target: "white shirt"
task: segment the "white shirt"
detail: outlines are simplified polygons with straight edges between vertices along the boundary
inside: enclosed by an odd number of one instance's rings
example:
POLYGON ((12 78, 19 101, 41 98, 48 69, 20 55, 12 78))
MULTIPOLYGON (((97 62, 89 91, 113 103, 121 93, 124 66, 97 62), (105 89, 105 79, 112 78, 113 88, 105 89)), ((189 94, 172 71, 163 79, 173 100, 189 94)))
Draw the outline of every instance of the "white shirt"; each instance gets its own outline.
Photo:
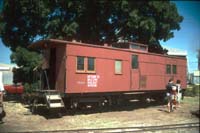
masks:
POLYGON ((0 91, 4 91, 3 81, 2 80, 3 74, 0 70, 0 91))
POLYGON ((178 94, 179 94, 181 89, 181 85, 180 84, 176 84, 176 85, 178 89, 178 94))

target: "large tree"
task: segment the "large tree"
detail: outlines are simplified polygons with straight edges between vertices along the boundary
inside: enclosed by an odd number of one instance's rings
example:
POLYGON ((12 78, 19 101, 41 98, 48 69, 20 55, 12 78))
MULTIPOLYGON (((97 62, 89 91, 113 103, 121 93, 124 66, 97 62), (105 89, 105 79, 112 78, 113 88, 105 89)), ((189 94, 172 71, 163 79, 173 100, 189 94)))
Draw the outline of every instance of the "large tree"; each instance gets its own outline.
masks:
MULTIPOLYGON (((101 0, 32 0, 3 0, 3 8, 0 15, 0 35, 5 45, 11 48, 12 51, 19 52, 25 48, 34 41, 40 39, 54 38, 68 40, 76 39, 88 43, 97 44, 117 42, 119 38, 130 41, 139 42, 148 45, 150 52, 162 53, 164 52, 159 42, 161 40, 166 41, 173 37, 173 31, 180 29, 180 24, 184 18, 179 15, 175 4, 169 1, 145 1, 119 0, 115 1, 101 0)), ((19 65, 20 60, 12 60, 19 65)))
POLYGON ((174 36, 172 31, 180 29, 180 23, 184 18, 178 14, 175 4, 168 1, 136 1, 120 0, 116 1, 98 0, 77 0, 75 1, 65 0, 7 0, 3 4, 3 9, 1 15, 1 36, 6 46, 10 46, 12 50, 15 50, 17 46, 25 47, 39 37, 42 38, 58 38, 67 40, 76 39, 85 42, 97 44, 105 42, 110 43, 115 42, 120 38, 127 39, 125 40, 140 42, 149 45, 159 45, 159 41, 162 40, 166 41, 174 36))

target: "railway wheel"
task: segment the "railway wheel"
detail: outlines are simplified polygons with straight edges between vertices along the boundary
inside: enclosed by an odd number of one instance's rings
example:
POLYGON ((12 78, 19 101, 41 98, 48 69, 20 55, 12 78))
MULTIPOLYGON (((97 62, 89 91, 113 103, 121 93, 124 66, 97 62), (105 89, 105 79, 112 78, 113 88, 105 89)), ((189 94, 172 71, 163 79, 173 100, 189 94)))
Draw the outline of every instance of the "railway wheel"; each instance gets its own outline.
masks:
POLYGON ((147 96, 140 96, 142 97, 138 97, 139 101, 143 103, 146 103, 147 101, 147 96))
POLYGON ((152 97, 156 102, 161 103, 165 103, 165 94, 164 93, 160 93, 156 95, 153 95, 152 97))

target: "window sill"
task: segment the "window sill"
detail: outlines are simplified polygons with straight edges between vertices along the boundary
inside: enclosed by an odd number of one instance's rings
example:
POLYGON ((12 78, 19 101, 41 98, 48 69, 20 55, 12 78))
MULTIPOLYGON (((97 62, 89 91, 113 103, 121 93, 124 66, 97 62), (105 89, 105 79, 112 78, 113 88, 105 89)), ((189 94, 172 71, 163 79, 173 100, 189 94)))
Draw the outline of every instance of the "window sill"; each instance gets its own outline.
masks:
POLYGON ((95 75, 96 71, 86 71, 86 73, 94 73, 95 75))
POLYGON ((115 73, 115 75, 122 75, 122 73, 115 73))
POLYGON ((94 71, 76 71, 77 74, 96 74, 96 72, 94 71))

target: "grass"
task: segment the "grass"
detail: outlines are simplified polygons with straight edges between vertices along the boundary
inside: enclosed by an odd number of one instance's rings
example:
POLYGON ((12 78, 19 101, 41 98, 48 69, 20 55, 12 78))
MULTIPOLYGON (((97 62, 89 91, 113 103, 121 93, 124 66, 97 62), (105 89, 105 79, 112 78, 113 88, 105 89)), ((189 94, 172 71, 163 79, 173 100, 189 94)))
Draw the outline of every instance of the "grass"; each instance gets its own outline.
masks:
POLYGON ((199 96, 190 97, 186 96, 188 97, 184 97, 183 103, 194 105, 200 106, 199 105, 199 96))
POLYGON ((200 85, 190 85, 186 88, 185 95, 186 96, 199 96, 200 94, 200 85))
POLYGON ((185 96, 183 102, 187 104, 195 105, 199 106, 200 91, 200 85, 189 85, 186 89, 185 94, 186 98, 185 96))

